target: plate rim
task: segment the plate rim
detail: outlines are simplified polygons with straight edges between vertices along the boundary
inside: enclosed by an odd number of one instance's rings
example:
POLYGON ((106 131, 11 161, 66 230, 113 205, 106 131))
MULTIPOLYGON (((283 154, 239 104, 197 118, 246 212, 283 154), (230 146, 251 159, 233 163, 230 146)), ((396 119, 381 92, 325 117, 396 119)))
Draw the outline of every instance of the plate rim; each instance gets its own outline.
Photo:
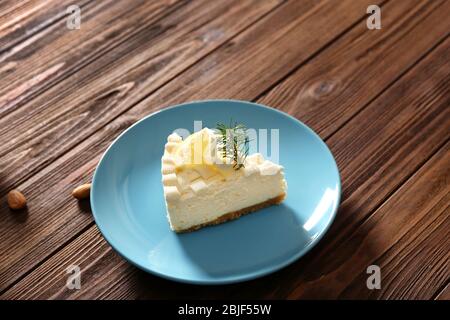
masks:
POLYGON ((247 281, 266 276, 282 269, 288 266, 299 259, 316 246, 327 232, 335 220, 340 204, 342 192, 340 171, 333 154, 326 143, 322 139, 315 131, 298 119, 287 113, 275 108, 262 104, 243 100, 231 99, 206 99, 202 100, 193 100, 170 106, 161 108, 145 116, 127 128, 116 137, 109 145, 103 153, 100 158, 94 172, 91 183, 90 202, 91 209, 95 224, 103 237, 113 250, 129 263, 144 271, 156 276, 169 280, 182 283, 201 285, 214 285, 229 284, 247 281), (160 113, 194 104, 202 103, 216 103, 219 102, 227 102, 245 104, 263 108, 272 112, 276 112, 301 126, 316 138, 329 153, 333 164, 337 174, 337 200, 330 219, 327 225, 317 237, 307 246, 282 262, 272 266, 267 266, 252 272, 230 277, 214 279, 192 279, 174 276, 156 271, 144 265, 139 264, 113 244, 106 232, 102 229, 95 207, 95 188, 99 170, 107 155, 115 144, 126 134, 142 122, 160 113))

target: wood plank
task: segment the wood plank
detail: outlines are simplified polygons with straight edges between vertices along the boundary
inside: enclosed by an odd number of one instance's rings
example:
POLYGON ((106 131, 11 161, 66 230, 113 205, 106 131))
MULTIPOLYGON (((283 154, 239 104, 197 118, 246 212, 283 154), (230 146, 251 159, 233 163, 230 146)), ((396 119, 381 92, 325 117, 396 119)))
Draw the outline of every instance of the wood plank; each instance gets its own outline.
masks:
MULTIPOLYGON (((22 186, 21 188, 25 190, 29 188, 30 192, 26 192, 30 202, 34 200, 35 204, 34 210, 30 206, 30 211, 35 210, 43 210, 44 216, 34 213, 33 222, 31 222, 31 215, 26 224, 29 235, 22 247, 24 251, 18 252, 15 250, 7 255, 16 262, 11 264, 4 262, 5 269, 14 270, 23 269, 27 270, 33 267, 32 263, 20 259, 26 257, 26 260, 32 260, 34 255, 34 263, 43 252, 50 252, 55 249, 56 243, 62 244, 71 236, 64 232, 70 230, 69 232, 74 234, 85 227, 90 218, 79 214, 79 208, 76 207, 71 199, 67 199, 65 195, 68 191, 61 191, 62 183, 66 184, 66 188, 71 188, 73 184, 78 182, 80 178, 78 174, 69 174, 65 173, 63 181, 50 183, 54 187, 42 189, 36 185, 32 188, 22 186), (53 195, 47 198, 43 206, 36 203, 45 199, 43 194, 30 194, 38 190, 53 190, 53 195), (62 202, 58 202, 58 204, 51 205, 49 200, 54 201, 56 189, 61 197, 62 202), (59 206, 72 208, 72 213, 76 213, 75 220, 71 213, 60 214, 66 211, 59 206), (39 233, 40 235, 33 236, 29 233, 39 233), (36 246, 40 249, 36 250, 30 250, 36 246), (53 227, 45 228, 49 223, 53 227), (77 181, 71 180, 76 176, 77 181), (49 215, 46 219, 43 217, 49 215), (71 184, 67 185, 70 180, 71 184), (35 242, 38 241, 39 245, 35 242)), ((305 10, 292 10, 295 9, 305 9, 306 2, 299 3, 295 2, 290 5, 295 7, 282 8, 281 14, 277 12, 268 18, 266 23, 258 25, 255 31, 249 32, 247 36, 241 39, 241 47, 247 51, 253 51, 258 41, 254 40, 255 36, 265 32, 277 41, 280 35, 272 30, 278 30, 284 34, 287 30, 291 38, 298 38, 298 31, 304 29, 304 27, 313 27, 315 19, 309 16, 306 9, 307 20, 304 20, 305 25, 295 22, 297 17, 291 12, 305 12, 305 10), (284 28, 272 28, 277 25, 284 28), (248 47, 247 43, 251 43, 253 46, 248 47)), ((83 144, 83 150, 88 152, 87 156, 84 160, 86 164, 83 169, 87 173, 91 173, 87 169, 93 167, 96 160, 86 160, 88 157, 92 159, 92 155, 99 155, 100 148, 94 153, 91 147, 98 148, 98 143, 104 139, 107 144, 113 136, 130 124, 130 118, 127 116, 121 118, 119 124, 116 122, 106 128, 107 136, 99 135, 94 144, 90 146, 83 144)), ((5 233, 1 232, 6 240, 4 244, 8 251, 12 251, 11 246, 14 240, 9 236, 24 238, 20 235, 15 235, 14 228, 18 228, 17 222, 14 217, 1 226, 9 230, 5 233), (11 228, 11 224, 15 226, 11 228)), ((354 16, 356 18, 361 10, 353 10, 363 5, 361 4, 355 5, 352 1, 341 2, 351 10, 342 10, 345 12, 349 11, 354 13, 348 20, 339 19, 341 25, 351 25, 354 16)), ((313 49, 319 46, 317 38, 311 39, 310 35, 306 35, 305 40, 308 40, 313 49)), ((330 12, 329 3, 325 6, 318 6, 317 13, 330 12)), ((9 276, 4 271, 5 281, 14 281, 14 278, 9 276)), ((63 156, 60 161, 67 161, 65 165, 75 164, 63 156)), ((325 34, 324 43, 334 34, 325 34)), ((233 48, 233 56, 236 57, 240 52, 233 48)), ((28 185, 30 186, 37 181, 44 181, 36 176, 37 180, 28 185)), ((15 155, 20 157, 24 155, 19 152, 15 155)), ((80 164, 79 160, 75 160, 78 166, 80 164)), ((47 174, 48 170, 40 173, 47 174)), ((75 124, 70 130, 77 127, 75 124)), ((52 143, 52 149, 56 146, 52 143)), ((9 176, 3 180, 5 186, 5 181, 9 176)), ((14 273, 18 277, 20 273, 14 273)), ((44 150, 47 154, 49 150, 44 150)), ((79 151, 74 151, 76 155, 79 151)), ((27 162, 28 169, 30 164, 27 162)), ((62 134, 60 131, 58 137, 62 134)), ((53 176, 51 173, 48 177, 53 176)), ((4 206, 2 209, 7 210, 4 206)), ((107 107, 111 107, 110 103, 107 107)), ((24 241, 20 239, 15 240, 24 241)))
POLYGON ((38 170, 40 166, 47 164, 119 115, 150 92, 156 89, 198 60, 250 25, 279 4, 279 0, 265 1, 225 1, 215 2, 212 6, 210 1, 203 0, 191 3, 154 24, 145 23, 137 34, 108 51, 95 61, 95 66, 91 65, 78 71, 75 76, 63 80, 38 97, 15 112, 7 115, 0 120, 1 150, 0 167, 6 176, 0 188, 0 193, 19 183, 38 170))
MULTIPOLYGON (((393 190, 421 164, 422 158, 417 158, 410 161, 412 171, 402 171, 402 167, 398 167, 397 171, 390 171, 389 165, 394 169, 396 164, 389 162, 384 164, 377 158, 366 156, 373 152, 366 148, 378 135, 378 130, 383 130, 384 125, 379 122, 374 122, 375 127, 367 126, 365 119, 384 116, 387 122, 400 117, 404 113, 390 112, 383 113, 386 107, 376 106, 369 108, 349 124, 355 126, 355 132, 351 134, 344 130, 328 139, 335 130, 363 109, 366 104, 378 98, 378 105, 383 104, 378 94, 401 74, 409 70, 415 63, 422 53, 435 44, 431 39, 439 43, 443 37, 448 37, 450 21, 439 27, 435 23, 450 11, 450 2, 444 2, 436 7, 430 7, 430 2, 418 1, 415 8, 406 9, 410 2, 402 2, 388 3, 383 9, 383 22, 386 30, 376 38, 362 26, 336 43, 336 49, 324 51, 319 60, 314 60, 299 70, 261 99, 262 103, 273 106, 279 106, 308 124, 326 140, 338 161, 344 186, 341 208, 341 217, 329 232, 329 238, 338 243, 354 225, 351 220, 362 221, 364 212, 363 207, 371 211, 389 195, 388 190, 393 190), (317 95, 318 82, 328 87, 328 79, 333 79, 342 85, 334 85, 317 95), (357 157, 359 161, 366 160, 360 168, 347 165, 357 157), (436 35, 435 39, 423 31, 436 26, 436 35), (381 174, 391 173, 393 176, 385 176, 386 181, 377 181, 381 174), (415 37, 420 33, 420 39, 428 39, 427 43, 420 44, 415 37), (410 31, 410 37, 404 35, 402 30, 410 31), (364 58, 368 51, 370 47, 370 57, 364 58), (353 150, 349 149, 349 145, 355 146, 353 150), (379 61, 384 61, 381 68, 379 61), (355 218, 358 213, 363 216, 355 218)), ((445 129, 445 115, 440 108, 441 116, 438 120, 437 130, 431 138, 434 143, 428 144, 422 139, 417 140, 418 153, 426 157, 430 155, 439 147, 447 133, 445 129)), ((405 86, 396 87, 400 96, 405 90, 405 86)), ((396 127, 392 127, 392 137, 396 137, 396 127)), ((400 143, 408 143, 408 138, 403 138, 400 143)), ((398 123, 406 118, 395 119, 398 123)), ((390 149, 390 156, 395 149, 390 149)), ((408 158, 408 150, 404 153, 408 158)), ((429 86, 435 86, 434 82, 429 86)), ((394 108, 388 110, 398 110, 394 108)))
MULTIPOLYGON (((395 100, 383 96, 378 100, 382 103, 375 103, 357 117, 330 139, 333 144, 341 140, 337 161, 342 170, 344 197, 339 216, 326 238, 306 259, 300 261, 279 275, 272 276, 260 284, 238 286, 225 293, 224 297, 234 294, 239 297, 246 293, 248 298, 253 298, 255 292, 260 292, 263 297, 286 297, 290 287, 303 287, 315 278, 321 279, 323 275, 332 270, 333 262, 338 263, 349 259, 349 251, 338 251, 335 246, 357 226, 394 190, 399 186, 404 179, 414 172, 428 156, 432 154, 448 137, 448 125, 449 113, 447 107, 449 100, 448 82, 449 78, 448 71, 449 41, 447 40, 443 50, 428 58, 418 71, 410 74, 405 82, 389 91, 395 100), (363 128, 377 129, 376 139, 357 139, 365 129, 363 128), (372 175, 358 168, 367 168, 369 162, 376 173, 372 175), (422 85, 413 91, 405 89, 414 83, 422 85), (388 117, 373 117, 376 110, 388 117), (299 274, 310 275, 294 283, 299 274), (426 113, 413 114, 419 109, 429 109, 426 113), (360 155, 375 155, 366 161, 360 155), (427 88, 436 94, 424 93, 422 88, 427 88), (431 79, 433 74, 441 74, 430 82, 424 79, 431 79), (359 185, 351 185, 349 190, 349 181, 358 181, 359 185), (388 125, 389 119, 395 119, 396 123, 388 125), (412 99, 402 100, 403 93, 412 99), (368 121, 374 121, 374 126, 368 126, 368 121), (436 64, 436 68, 430 67, 431 61, 436 64), (357 173, 350 178, 346 178, 353 172, 357 173), (363 199, 362 203, 357 203, 356 199, 363 199), (441 61, 437 62, 437 56, 441 56, 441 61), (411 119, 403 118, 407 113, 411 119), (384 160, 374 162, 376 158, 384 160), (392 108, 393 113, 386 112, 392 108), (397 107, 392 107, 397 101, 397 107), (435 118, 436 122, 431 121, 435 118)), ((127 292, 127 297, 135 297, 145 291, 144 286, 151 296, 158 293, 151 291, 150 286, 137 285, 137 289, 133 290, 134 280, 130 285, 116 291, 108 291, 111 297, 120 296, 127 292)), ((323 297, 334 292, 334 288, 327 292, 314 293, 314 285, 313 288, 301 297, 323 297)), ((133 272, 135 281, 142 281, 142 274, 131 267, 122 276, 129 278, 133 272)), ((437 289, 439 284, 429 282, 428 293, 437 289)), ((316 287, 329 288, 324 279, 316 287)), ((185 297, 189 296, 190 289, 186 287, 185 297)), ((397 293, 401 296, 403 287, 399 287, 397 293)))
MULTIPOLYGON (((320 277, 311 282, 307 282, 298 287, 303 294, 302 298, 334 297, 340 291, 334 291, 345 286, 344 278, 351 278, 372 264, 381 262, 373 258, 395 242, 401 240, 384 255, 394 257, 399 253, 396 248, 400 248, 400 253, 406 250, 413 254, 408 260, 401 259, 388 265, 380 264, 382 272, 382 288, 392 286, 398 290, 393 284, 396 276, 390 276, 390 272, 404 271, 405 265, 409 265, 417 256, 414 252, 417 248, 414 243, 409 249, 404 241, 411 235, 421 236, 424 231, 429 235, 433 233, 439 235, 432 244, 447 256, 447 260, 440 260, 440 272, 444 273, 441 278, 449 277, 448 263, 448 250, 438 240, 444 234, 435 229, 429 230, 423 223, 430 220, 439 227, 445 223, 448 236, 448 213, 449 194, 447 188, 450 177, 448 169, 450 162, 449 144, 447 144, 411 179, 368 220, 359 229, 343 246, 354 259, 344 260, 343 264, 333 270, 329 275, 320 277), (327 286, 316 282, 328 282, 327 286), (403 238, 404 230, 409 230, 403 238), (305 286, 309 292, 305 293, 305 286)), ((105 242, 95 225, 69 245, 31 273, 26 279, 15 286, 4 295, 2 299, 37 299, 50 298, 65 299, 116 298, 143 298, 137 294, 146 294, 145 298, 203 297, 206 292, 220 298, 230 297, 230 287, 236 296, 236 286, 247 289, 251 286, 253 295, 257 292, 254 285, 257 281, 230 286, 226 289, 220 286, 207 288, 182 284, 178 284, 147 275, 124 262, 105 242), (68 290, 65 285, 67 277, 66 268, 75 262, 82 269, 82 290, 68 290)), ((413 279, 428 287, 428 278, 436 280, 431 269, 430 271, 420 258, 415 264, 418 268, 429 270, 425 276, 421 273, 413 279)), ((367 273, 353 282, 360 286, 365 286, 367 273)), ((414 286, 414 294, 411 298, 427 298, 414 286)), ((344 298, 364 298, 365 291, 360 295, 343 295, 344 298)), ((410 284, 411 276, 405 280, 405 287, 410 290, 410 284)), ((258 281, 266 285, 271 281, 265 281, 258 281)), ((389 296, 398 299, 399 295, 389 296)), ((336 255, 343 253, 339 250, 336 255)), ((425 244, 425 248, 432 249, 425 244)))
POLYGON ((11 12, 11 11, 16 10, 20 10, 19 8, 27 4, 26 3, 32 1, 30 0, 5 0, 1 2, 0 3, 0 17, 3 17, 11 12))
MULTIPOLYGON (((339 231, 344 221, 352 224, 347 234, 357 226, 405 180, 430 156, 439 148, 448 136, 446 121, 449 112, 444 107, 448 102, 448 71, 449 39, 440 47, 406 75, 401 81, 372 103, 338 132, 339 136, 330 139, 331 145, 340 148, 336 151, 338 163, 343 171, 344 202, 345 208, 341 210, 333 227, 335 235, 339 231), (364 171, 359 169, 365 166, 364 160, 358 154, 369 154, 384 161, 376 161, 375 166, 381 173, 370 177, 370 184, 364 184, 367 178, 364 171), (363 206, 357 208, 363 212, 357 215, 347 199, 355 192, 369 200, 375 189, 377 195, 372 202, 366 201, 363 206), (352 185, 351 194, 347 194, 348 183, 345 177, 354 170, 359 175, 353 178, 362 186, 352 185), (369 132, 376 132, 377 139, 357 139, 365 129, 369 127, 369 132), (393 144, 397 147, 397 151, 387 147, 393 144), (355 215, 355 220, 347 220, 351 215, 355 215), (390 119, 399 119, 387 121, 383 114, 390 119), (416 116, 416 110, 422 110, 416 116), (338 143, 342 138, 344 143, 338 143)), ((81 292, 73 293, 64 291, 61 285, 65 278, 48 285, 40 285, 41 290, 33 292, 39 297, 62 296, 93 297, 99 295, 111 297, 171 297, 175 291, 178 296, 196 298, 192 294, 192 287, 176 284, 147 275, 123 261, 105 244, 101 254, 96 253, 90 257, 102 257, 97 261, 88 264, 88 273, 95 279, 109 279, 94 287, 88 286, 81 292), (112 270, 107 275, 103 278, 103 271, 112 270), (152 286, 159 286, 157 292, 152 290, 152 286)), ((209 288, 204 290, 196 287, 195 293, 200 297, 205 294, 220 297, 255 297, 255 293, 259 292, 258 297, 285 297, 299 285, 295 280, 307 269, 310 276, 315 274, 314 270, 323 268, 322 257, 331 254, 336 246, 328 235, 311 254, 288 268, 264 279, 224 288, 209 288)), ((95 157, 91 163, 80 165, 78 160, 98 152, 97 146, 86 141, 74 150, 80 157, 72 157, 67 154, 56 163, 58 170, 52 169, 37 176, 35 181, 49 181, 47 177, 52 173, 51 177, 68 177, 54 188, 66 190, 66 186, 73 181, 90 178, 87 172, 95 167, 95 157), (64 173, 66 167, 80 168, 64 173)), ((76 256, 69 253, 65 248, 34 271, 15 287, 20 292, 38 280, 40 273, 57 277, 51 270, 60 270, 68 267, 63 265, 56 267, 63 256, 74 263, 80 262, 76 256)), ((94 225, 88 232, 91 236, 81 235, 84 254, 90 255, 90 238, 95 230, 94 225)), ((102 136, 100 131, 96 137, 103 137, 98 144, 109 141, 110 131, 106 131, 102 136)), ((72 202, 71 205, 61 205, 59 210, 66 212, 74 211, 72 202)), ((54 191, 50 190, 44 199, 50 198, 54 191)), ((328 50, 335 50, 332 45, 328 50)), ((109 130, 118 129, 112 126, 109 130)), ((123 126, 127 125, 124 118, 123 126)), ((352 37, 352 32, 347 36, 352 37)))
MULTIPOLYGON (((81 137, 77 138, 69 131, 86 128, 100 119, 115 116, 109 113, 114 105, 114 101, 121 101, 121 107, 125 107, 130 99, 136 99, 142 90, 157 85, 158 81, 168 80, 183 68, 215 49, 222 43, 243 30, 278 5, 279 1, 221 1, 207 6, 201 5, 211 1, 204 0, 190 3, 158 23, 164 24, 169 34, 163 33, 155 37, 154 41, 146 41, 139 54, 129 50, 129 41, 118 52, 111 50, 109 59, 116 60, 118 54, 128 55, 127 73, 123 74, 124 69, 116 68, 127 61, 107 62, 104 67, 111 78, 111 83, 103 76, 99 77, 94 71, 85 71, 95 78, 98 85, 94 94, 96 98, 88 99, 76 91, 69 94, 74 103, 78 102, 76 96, 80 95, 84 103, 82 111, 73 106, 74 110, 66 112, 64 121, 59 120, 51 134, 62 135, 65 131, 75 145, 79 143, 81 137), (212 37, 214 30, 222 30, 219 35, 212 37), (170 49, 167 57, 165 49, 170 49), (150 59, 149 54, 157 56, 150 59), (134 83, 131 87, 130 80, 134 83), (117 81, 113 82, 115 76, 117 81)), ((80 210, 68 195, 70 191, 61 189, 60 183, 52 178, 43 190, 35 184, 27 191, 25 186, 20 186, 28 196, 30 215, 15 215, 9 211, 4 202, 0 203, 0 210, 4 218, 1 226, 0 239, 6 240, 0 245, 0 252, 10 257, 15 263, 9 264, 3 259, 0 264, 0 288, 4 288, 21 274, 14 271, 14 276, 3 270, 29 270, 41 259, 44 252, 49 253, 54 250, 56 243, 63 244, 70 236, 64 230, 74 235, 92 221, 90 216, 79 214, 80 210), (63 201, 54 207, 49 204, 56 194, 63 201), (76 218, 61 209, 60 205, 73 208, 76 218), (54 194, 43 203, 39 204, 48 190, 53 190, 54 194), (31 258, 32 263, 18 263, 19 256, 31 258), (14 244, 15 240, 20 241, 21 247, 20 253, 14 244), (37 214, 41 209, 48 218, 37 214), (44 241, 36 248, 36 241, 44 241), (9 236, 13 235, 19 237, 14 240, 9 236), (56 242, 48 241, 55 236, 56 242)), ((15 151, 14 159, 20 162, 30 157, 35 158, 36 164, 40 162, 46 164, 47 160, 38 158, 38 153, 46 154, 53 148, 57 147, 56 141, 49 143, 43 139, 25 152, 15 151)), ((9 188, 6 181, 13 178, 3 162, 1 171, 0 189, 5 191, 9 188)), ((65 188, 79 181, 80 175, 64 172, 65 188)), ((148 29, 131 43, 138 49, 142 46, 142 38, 148 37, 148 29)), ((113 124, 108 130, 114 136, 124 129, 123 125, 113 124)), ((91 173, 87 168, 91 168, 95 163, 90 156, 84 158, 85 173, 91 173)), ((94 79, 86 79, 84 85, 87 89, 94 84, 94 79)), ((28 162, 17 171, 28 171, 32 163, 28 162)), ((42 120, 32 119, 38 123, 51 116, 46 112, 42 120)), ((100 155, 100 149, 96 149, 94 156, 100 155)), ((79 78, 73 85, 80 85, 79 78)), ((23 120, 28 120, 25 112, 23 120)), ((94 93, 87 92, 88 97, 94 93)), ((66 144, 61 140, 62 147, 66 144)))
MULTIPOLYGON (((366 271, 367 266, 378 263, 377 259, 393 245, 400 241, 396 247, 391 248, 396 251, 386 255, 400 255, 403 244, 401 240, 409 230, 414 238, 420 235, 420 226, 428 220, 439 219, 448 220, 448 207, 450 199, 448 189, 450 178, 450 144, 446 144, 443 148, 379 209, 372 215, 338 248, 321 262, 328 265, 317 272, 300 277, 301 286, 299 286, 289 294, 289 298, 318 297, 337 298, 356 277, 366 271)), ((394 292, 390 293, 390 298, 401 298, 407 296, 412 286, 414 289, 413 298, 430 298, 449 276, 448 264, 443 267, 442 263, 448 262, 448 250, 443 246, 437 268, 439 272, 435 275, 431 269, 429 274, 424 274, 422 269, 421 259, 426 258, 425 253, 420 259, 416 256, 417 261, 399 261, 399 266, 393 266, 395 273, 405 267, 409 273, 418 269, 423 273, 407 276, 407 280, 389 274, 389 270, 381 269, 382 275, 387 276, 382 281, 382 285, 388 281, 387 288, 396 287, 394 292), (420 292, 422 288, 427 288, 427 292, 420 292), (432 281, 427 283, 431 277, 432 281)), ((348 292, 342 297, 349 298, 359 298, 348 292)), ((365 285, 366 275, 360 279, 365 285)), ((433 242, 433 247, 440 247, 438 243, 433 242)), ((427 257, 432 257, 433 253, 429 252, 427 257)), ((433 241, 440 241, 439 237, 433 241)))
MULTIPOLYGON (((14 46, 7 52, 0 56, 0 67, 2 71, 0 79, 0 121, 1 126, 16 118, 5 116, 11 112, 23 107, 23 112, 31 113, 27 119, 33 120, 36 112, 47 104, 41 102, 36 106, 30 106, 25 103, 49 88, 56 83, 70 76, 79 69, 88 65, 106 53, 119 43, 125 41, 143 29, 156 24, 159 19, 169 12, 181 6, 185 2, 169 0, 161 0, 149 2, 144 0, 130 1, 105 0, 91 2, 81 9, 82 27, 78 30, 69 30, 66 26, 66 20, 62 19, 44 31, 38 33, 29 39, 14 46), (140 21, 141 25, 136 28, 135 21, 140 21)), ((21 126, 16 130, 21 133, 21 126)))
POLYGON ((450 300, 450 282, 447 282, 447 284, 443 290, 437 295, 436 299, 439 300, 450 300))
POLYGON ((413 1, 396 1, 387 3, 382 9, 383 23, 382 31, 369 32, 363 22, 350 36, 344 37, 334 44, 334 50, 327 50, 321 54, 321 58, 312 61, 292 74, 282 85, 275 88, 259 101, 265 104, 281 108, 311 127, 325 139, 338 129, 356 113, 371 101, 400 75, 410 68, 418 58, 418 54, 423 54, 448 35, 450 28, 450 21, 444 21, 450 12, 450 1, 427 1, 415 0, 413 1))
POLYGON ((3 299, 14 299, 19 294, 19 290, 24 290, 21 295, 29 299, 38 299, 43 296, 39 289, 43 284, 54 283, 51 293, 47 290, 45 300, 53 297, 59 299, 77 299, 77 293, 66 289, 63 281, 67 276, 66 268, 76 262, 83 272, 82 279, 82 286, 91 282, 96 291, 91 297, 101 298, 99 295, 105 282, 104 279, 108 277, 110 283, 116 282, 117 278, 109 278, 109 274, 114 274, 119 268, 123 268, 125 264, 119 256, 111 253, 108 245, 98 231, 95 226, 91 228, 80 237, 76 239, 65 248, 71 254, 58 255, 59 261, 53 260, 43 266, 38 268, 39 273, 32 272, 29 276, 31 281, 28 287, 15 288, 0 297, 3 299), (101 269, 106 261, 115 264, 109 270, 101 269), (87 252, 83 248, 87 245, 89 249, 87 252), (74 260, 75 255, 79 258, 74 260), (94 270, 91 266, 95 266, 94 270))
MULTIPOLYGON (((67 0, 43 0, 21 1, 13 0, 15 1, 1 1, 0 6, 0 53, 3 53, 15 45, 40 32, 47 28, 54 23, 63 19, 66 15, 66 10, 69 5, 73 4, 73 1, 67 0)), ((77 1, 77 5, 84 10, 89 0, 77 1)))
MULTIPOLYGON (((428 300, 433 298, 439 289, 450 277, 450 251, 450 224, 449 213, 450 195, 447 189, 447 195, 424 217, 402 238, 382 256, 370 263, 380 267, 382 277, 380 290, 369 290, 366 285, 367 273, 362 271, 342 292, 339 297, 344 299, 357 297, 361 299, 413 299, 428 300)), ((447 186, 450 181, 448 171, 443 173, 447 178, 447 186)), ((386 235, 386 230, 382 230, 382 234, 386 235)), ((430 184, 430 180, 425 183, 430 184)))
MULTIPOLYGON (((381 204, 401 185, 403 181, 417 170, 427 158, 449 138, 448 125, 449 111, 446 107, 449 102, 448 75, 450 48, 450 42, 448 38, 440 47, 409 73, 397 84, 391 88, 355 117, 327 141, 334 154, 340 167, 343 186, 343 196, 338 217, 325 238, 305 260, 288 269, 292 276, 300 270, 306 276, 286 286, 299 287, 332 273, 332 267, 350 258, 348 252, 337 251, 336 247, 343 241, 371 215, 374 209, 381 204), (418 83, 420 87, 412 89, 418 83)), ((307 291, 309 296, 314 296, 313 291, 307 291)), ((289 287, 283 290, 290 291, 289 287)))

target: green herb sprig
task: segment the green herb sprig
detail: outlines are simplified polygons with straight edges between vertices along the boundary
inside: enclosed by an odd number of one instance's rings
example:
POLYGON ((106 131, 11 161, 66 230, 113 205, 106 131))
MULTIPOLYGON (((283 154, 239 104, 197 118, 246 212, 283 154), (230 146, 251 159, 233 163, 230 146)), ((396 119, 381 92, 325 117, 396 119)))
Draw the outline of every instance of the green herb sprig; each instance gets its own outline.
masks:
POLYGON ((249 139, 247 133, 247 129, 244 124, 239 124, 230 120, 230 124, 228 125, 222 123, 218 123, 216 128, 220 135, 218 143, 218 148, 223 158, 229 159, 233 165, 234 170, 238 170, 244 166, 245 159, 248 155, 249 151, 249 139))

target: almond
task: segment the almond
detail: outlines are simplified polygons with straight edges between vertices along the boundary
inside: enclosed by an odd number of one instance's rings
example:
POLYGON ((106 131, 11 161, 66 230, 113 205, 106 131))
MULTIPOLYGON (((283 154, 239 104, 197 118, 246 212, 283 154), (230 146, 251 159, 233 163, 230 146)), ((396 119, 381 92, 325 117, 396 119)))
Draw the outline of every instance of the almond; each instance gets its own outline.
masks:
POLYGON ((73 197, 74 197, 80 200, 83 199, 88 198, 90 195, 91 184, 83 184, 74 189, 72 192, 73 197))
POLYGON ((12 190, 8 193, 7 198, 7 200, 8 204, 11 209, 16 210, 23 209, 26 205, 26 199, 25 197, 20 191, 16 190, 12 190))

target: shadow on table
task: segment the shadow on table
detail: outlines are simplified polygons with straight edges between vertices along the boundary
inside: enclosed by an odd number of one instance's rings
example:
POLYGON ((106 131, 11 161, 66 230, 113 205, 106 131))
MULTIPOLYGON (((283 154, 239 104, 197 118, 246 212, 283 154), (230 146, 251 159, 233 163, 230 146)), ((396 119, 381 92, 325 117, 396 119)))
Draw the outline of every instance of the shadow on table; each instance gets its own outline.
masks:
POLYGON ((79 209, 82 213, 87 214, 92 214, 91 206, 90 205, 90 200, 89 198, 87 199, 78 200, 77 203, 79 209))

